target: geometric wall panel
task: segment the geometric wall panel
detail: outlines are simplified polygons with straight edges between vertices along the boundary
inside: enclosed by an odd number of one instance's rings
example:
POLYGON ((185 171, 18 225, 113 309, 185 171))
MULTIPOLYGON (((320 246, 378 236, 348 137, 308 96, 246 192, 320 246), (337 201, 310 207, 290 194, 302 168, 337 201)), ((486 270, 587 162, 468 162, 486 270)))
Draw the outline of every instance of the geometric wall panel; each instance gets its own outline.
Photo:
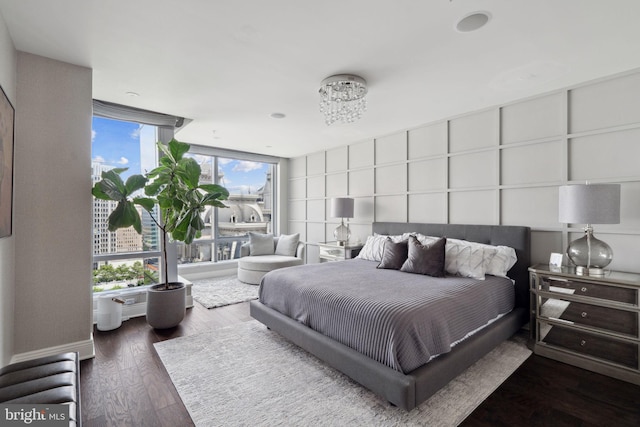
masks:
POLYGON ((408 133, 408 160, 447 154, 447 121, 411 130, 408 133))
POLYGON ((529 183, 556 182, 562 180, 564 172, 563 163, 563 145, 561 141, 553 141, 542 143, 512 147, 501 150, 501 183, 504 185, 513 185, 529 183))
POLYGON ((426 194, 410 194, 408 197, 409 214, 408 221, 410 222, 447 223, 447 193, 428 193, 426 194))
POLYGON ((449 160, 449 182, 450 188, 466 188, 490 186, 497 184, 497 176, 498 168, 495 151, 484 151, 470 154, 452 156, 449 160))
MULTIPOLYGON (((621 224, 595 225, 597 235, 612 246, 614 258, 611 268, 640 272, 637 256, 640 238, 640 71, 629 74, 565 89, 432 123, 370 139, 289 160, 289 201, 285 203, 290 232, 300 232, 308 242, 331 240, 333 231, 340 219, 330 217, 330 198, 349 196, 355 200, 354 218, 349 220, 353 242, 367 239, 373 221, 524 225, 532 226, 532 261, 546 263, 551 252, 563 252, 570 239, 581 236, 581 224, 563 224, 558 221, 558 187, 571 182, 621 183, 621 224)), ((308 245, 309 255, 317 251, 317 246, 308 245)))
POLYGON ((640 129, 627 130, 573 138, 569 142, 569 150, 570 180, 583 180, 625 177, 637 177, 640 173, 640 129))
POLYGON ((497 190, 484 190, 482 191, 471 191, 451 192, 449 195, 449 222, 461 224, 497 224, 496 209, 497 190))
POLYGON ((559 92, 551 95, 536 98, 506 106, 501 109, 501 132, 502 144, 507 144, 517 142, 526 141, 563 135, 565 131, 565 127, 563 110, 564 108, 563 93, 559 92))
POLYGON ((497 110, 486 110, 450 120, 449 128, 449 149, 451 153, 456 153, 462 151, 491 147, 496 146, 498 142, 498 131, 497 127, 498 119, 498 114, 497 110))
POLYGON ((558 227, 561 225, 558 220, 558 189, 555 185, 550 187, 541 187, 510 189, 505 189, 501 190, 501 223, 507 225, 515 225, 526 224, 530 226, 545 227, 558 227))
POLYGON ((447 165, 447 158, 434 158, 436 159, 425 160, 412 162, 408 164, 409 186, 408 190, 412 192, 421 191, 438 190, 442 190, 446 189, 447 165))

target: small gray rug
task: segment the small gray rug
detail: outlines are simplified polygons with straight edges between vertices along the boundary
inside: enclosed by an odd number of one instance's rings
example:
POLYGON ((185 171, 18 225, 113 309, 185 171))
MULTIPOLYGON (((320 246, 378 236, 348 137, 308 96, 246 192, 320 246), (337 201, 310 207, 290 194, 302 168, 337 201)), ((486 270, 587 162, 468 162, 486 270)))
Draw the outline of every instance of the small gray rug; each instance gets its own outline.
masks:
POLYGON ((344 426, 348 425, 385 426, 405 425, 454 426, 460 423, 514 371, 532 353, 526 347, 524 338, 516 338, 506 341, 460 375, 428 400, 410 412, 395 407, 259 323, 252 320, 245 323, 197 335, 178 338, 154 344, 156 349, 196 426, 222 425, 227 426, 344 426))
POLYGON ((259 286, 247 284, 240 282, 235 275, 233 276, 219 277, 204 279, 192 280, 192 293, 193 299, 208 309, 244 302, 258 298, 258 292, 259 286))

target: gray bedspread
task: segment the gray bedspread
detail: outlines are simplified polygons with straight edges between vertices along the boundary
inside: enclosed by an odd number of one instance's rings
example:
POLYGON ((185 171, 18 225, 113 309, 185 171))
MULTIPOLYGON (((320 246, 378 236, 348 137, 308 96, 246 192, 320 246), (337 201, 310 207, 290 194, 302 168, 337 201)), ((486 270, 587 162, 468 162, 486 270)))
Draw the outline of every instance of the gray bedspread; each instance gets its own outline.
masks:
POLYGON ((407 373, 428 362, 433 356, 448 352, 453 344, 459 341, 471 332, 486 325, 500 315, 510 312, 514 305, 514 286, 509 279, 489 276, 483 281, 459 277, 437 278, 391 270, 376 269, 377 262, 354 259, 346 261, 305 265, 275 270, 264 276, 260 289, 259 299, 265 305, 371 358, 396 370, 407 373))

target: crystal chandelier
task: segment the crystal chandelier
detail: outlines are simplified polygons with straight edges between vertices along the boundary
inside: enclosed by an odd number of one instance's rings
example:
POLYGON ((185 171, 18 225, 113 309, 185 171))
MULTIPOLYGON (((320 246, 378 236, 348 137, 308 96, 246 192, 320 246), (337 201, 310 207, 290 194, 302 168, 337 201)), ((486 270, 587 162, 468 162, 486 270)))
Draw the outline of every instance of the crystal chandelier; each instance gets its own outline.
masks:
POLYGON ((361 118, 363 112, 366 111, 366 101, 365 96, 367 93, 366 81, 359 76, 344 74, 327 77, 322 82, 319 91, 321 97, 320 104, 320 110, 325 116, 325 121, 328 126, 338 121, 344 123, 351 123, 361 118))

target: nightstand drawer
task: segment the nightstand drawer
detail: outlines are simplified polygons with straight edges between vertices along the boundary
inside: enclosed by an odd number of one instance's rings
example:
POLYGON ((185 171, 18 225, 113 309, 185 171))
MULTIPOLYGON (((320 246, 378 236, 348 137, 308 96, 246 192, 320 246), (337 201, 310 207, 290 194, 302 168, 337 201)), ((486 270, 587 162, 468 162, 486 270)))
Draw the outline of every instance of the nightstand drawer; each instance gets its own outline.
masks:
POLYGON ((577 281, 552 277, 541 277, 541 283, 543 290, 549 290, 550 286, 565 289, 574 290, 574 295, 584 296, 615 301, 632 304, 637 304, 637 291, 633 289, 621 287, 602 285, 587 282, 577 281))
POLYGON ((332 247, 328 246, 320 246, 320 251, 319 255, 321 259, 337 260, 345 258, 345 252, 344 247, 340 247, 336 246, 332 247))
POLYGON ((590 356, 605 360, 634 369, 638 369, 638 345, 633 343, 626 342, 574 329, 554 325, 552 326, 541 322, 541 330, 551 327, 541 341, 547 344, 573 351, 573 352, 590 356))
POLYGON ((571 302, 558 299, 548 299, 540 306, 540 316, 543 318, 554 318, 572 322, 577 324, 599 328, 605 330, 617 332, 629 335, 633 337, 638 337, 638 313, 576 302, 571 302))

